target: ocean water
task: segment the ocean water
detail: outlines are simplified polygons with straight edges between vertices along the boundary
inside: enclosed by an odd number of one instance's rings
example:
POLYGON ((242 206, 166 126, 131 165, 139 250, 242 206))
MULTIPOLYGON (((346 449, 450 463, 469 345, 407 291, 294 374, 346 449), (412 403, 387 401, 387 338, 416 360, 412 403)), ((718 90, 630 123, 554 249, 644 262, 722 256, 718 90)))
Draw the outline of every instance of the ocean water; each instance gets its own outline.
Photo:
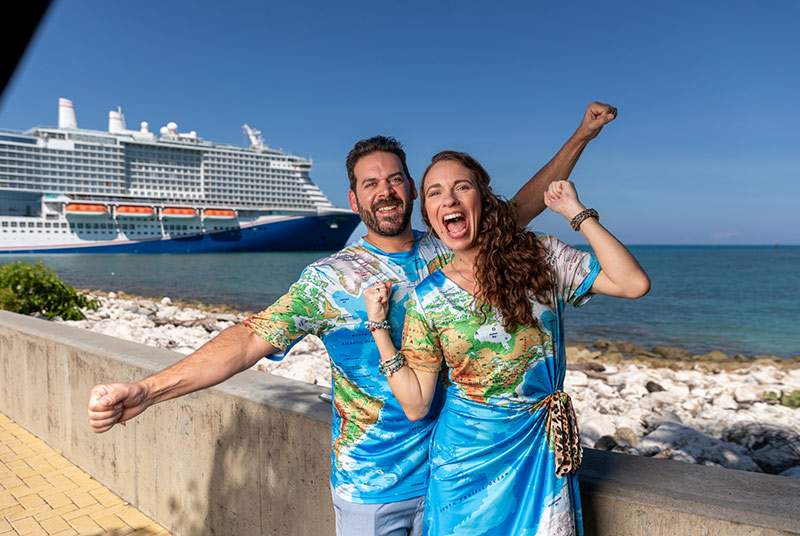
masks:
MULTIPOLYGON (((730 354, 800 356, 800 246, 632 246, 632 251, 652 278, 652 290, 644 299, 633 301, 597 296, 581 309, 569 309, 566 322, 568 341, 589 342, 601 338, 632 341, 647 347, 662 345, 684 347, 696 353, 716 349, 730 354)), ((226 304, 245 310, 256 311, 270 304, 284 292, 305 266, 326 254, 311 253, 245 253, 182 255, 28 255, 0 257, 0 263, 22 260, 28 262, 42 261, 54 269, 70 284, 83 288, 118 290, 149 296, 166 296, 209 303, 226 304)))

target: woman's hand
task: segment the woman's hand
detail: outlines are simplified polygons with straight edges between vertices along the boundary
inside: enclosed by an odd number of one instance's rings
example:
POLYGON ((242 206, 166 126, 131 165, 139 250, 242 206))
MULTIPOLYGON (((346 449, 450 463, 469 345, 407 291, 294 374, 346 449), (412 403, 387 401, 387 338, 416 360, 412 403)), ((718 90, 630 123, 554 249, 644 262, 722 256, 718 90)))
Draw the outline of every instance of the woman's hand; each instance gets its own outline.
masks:
POLYGON ((389 306, 389 298, 391 291, 392 284, 389 280, 388 282, 380 282, 367 288, 364 292, 365 305, 369 321, 381 322, 387 318, 389 306))
POLYGON ((573 183, 569 181, 564 180, 552 182, 544 194, 544 201, 546 206, 555 212, 560 214, 570 221, 575 216, 586 208, 580 201, 578 197, 573 183))

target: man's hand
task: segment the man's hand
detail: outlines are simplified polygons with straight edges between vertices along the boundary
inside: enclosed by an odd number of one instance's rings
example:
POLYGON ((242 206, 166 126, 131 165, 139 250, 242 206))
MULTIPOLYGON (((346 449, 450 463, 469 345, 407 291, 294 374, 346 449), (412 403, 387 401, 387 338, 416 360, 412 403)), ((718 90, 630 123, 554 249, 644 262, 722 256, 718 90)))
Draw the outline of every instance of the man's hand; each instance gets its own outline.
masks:
POLYGON ((588 140, 595 138, 600 132, 604 126, 614 120, 618 115, 617 108, 605 103, 597 102, 593 102, 587 107, 582 120, 576 132, 578 136, 588 140))
POLYGON ((91 391, 88 406, 88 418, 89 424, 93 431, 97 433, 106 432, 118 423, 122 423, 133 418, 143 412, 150 405, 145 402, 146 391, 140 383, 123 384, 116 383, 95 386, 91 391))
POLYGON ((520 227, 524 228, 532 219, 540 214, 546 207, 543 201, 543 195, 553 181, 568 179, 581 154, 590 141, 597 136, 604 126, 615 119, 618 115, 617 109, 610 105, 598 102, 592 102, 587 108, 579 126, 573 134, 550 161, 535 174, 517 193, 513 199, 517 207, 517 221, 520 227))

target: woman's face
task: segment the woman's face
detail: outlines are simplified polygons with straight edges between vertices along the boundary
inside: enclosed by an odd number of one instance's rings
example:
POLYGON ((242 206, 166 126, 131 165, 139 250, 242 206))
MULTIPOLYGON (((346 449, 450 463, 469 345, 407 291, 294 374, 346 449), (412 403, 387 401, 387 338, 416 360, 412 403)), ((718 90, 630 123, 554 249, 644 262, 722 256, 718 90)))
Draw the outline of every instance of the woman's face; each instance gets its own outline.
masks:
POLYGON ((424 196, 426 215, 433 229, 447 247, 455 252, 469 250, 474 246, 478 231, 481 213, 481 197, 471 171, 457 161, 445 160, 433 165, 424 179, 424 196))

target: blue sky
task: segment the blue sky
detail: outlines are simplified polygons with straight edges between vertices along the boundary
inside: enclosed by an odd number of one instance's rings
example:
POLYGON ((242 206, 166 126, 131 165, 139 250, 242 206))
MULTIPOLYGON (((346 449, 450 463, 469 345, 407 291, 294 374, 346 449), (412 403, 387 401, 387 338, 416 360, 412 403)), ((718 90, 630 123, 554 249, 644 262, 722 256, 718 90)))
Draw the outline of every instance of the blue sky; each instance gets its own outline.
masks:
MULTIPOLYGON (((76 104, 79 126, 104 130, 109 109, 121 104, 130 126, 146 119, 155 129, 171 120, 211 141, 246 144, 240 128, 244 121, 261 129, 268 144, 314 158, 313 178, 336 204, 345 207, 347 186, 343 161, 354 140, 378 133, 394 135, 406 145, 412 174, 420 174, 432 154, 446 147, 468 151, 482 161, 494 178, 496 191, 509 196, 552 155, 574 129, 587 102, 597 99, 618 105, 621 115, 588 149, 572 176, 585 203, 598 209, 603 222, 627 243, 800 244, 800 229, 795 216, 800 195, 800 68, 799 3, 793 0, 757 1, 552 3, 538 2, 188 2, 55 0, 0 104, 0 129, 20 129, 57 123, 57 97, 69 97, 76 104)), ((545 214, 534 225, 574 243, 581 241, 557 216, 545 214)))

